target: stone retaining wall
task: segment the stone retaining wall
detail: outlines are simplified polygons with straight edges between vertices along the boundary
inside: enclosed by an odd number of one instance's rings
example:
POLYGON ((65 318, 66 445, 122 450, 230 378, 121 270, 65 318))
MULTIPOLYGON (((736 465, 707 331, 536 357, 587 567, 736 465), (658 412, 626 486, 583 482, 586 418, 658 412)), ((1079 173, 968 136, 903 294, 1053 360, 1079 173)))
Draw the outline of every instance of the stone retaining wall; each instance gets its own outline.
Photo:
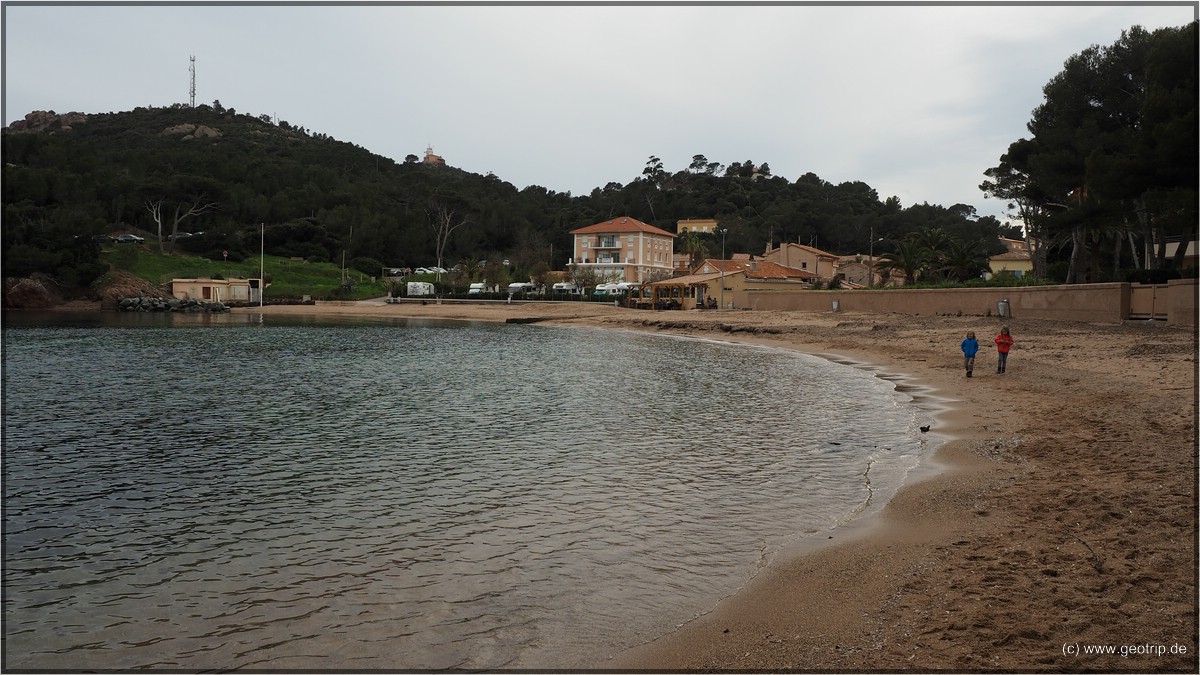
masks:
MULTIPOLYGON (((964 315, 999 316, 1002 310, 1014 317, 1119 323, 1129 318, 1130 283, 1101 283, 1097 284, 994 288, 847 290, 781 292, 763 291, 734 291, 734 307, 745 309, 806 311, 833 311, 835 307, 841 311, 893 313, 916 315, 964 315)), ((1168 283, 1167 322, 1172 325, 1196 325, 1197 279, 1180 279, 1168 283)))

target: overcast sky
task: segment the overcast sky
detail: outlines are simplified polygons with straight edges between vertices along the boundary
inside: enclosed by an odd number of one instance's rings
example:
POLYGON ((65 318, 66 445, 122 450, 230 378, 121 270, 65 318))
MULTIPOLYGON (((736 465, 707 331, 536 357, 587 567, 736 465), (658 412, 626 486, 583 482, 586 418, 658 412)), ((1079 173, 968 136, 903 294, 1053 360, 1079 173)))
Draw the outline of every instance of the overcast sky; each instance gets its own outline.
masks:
POLYGON ((4 4, 4 125, 35 110, 96 113, 189 102, 189 57, 195 55, 195 101, 272 116, 400 161, 430 146, 452 166, 482 174, 490 172, 520 188, 533 184, 579 196, 613 181, 625 184, 638 177, 652 154, 671 172, 686 168, 696 153, 723 165, 750 160, 791 181, 809 171, 832 183, 862 181, 907 206, 918 203, 975 205, 981 215, 1004 215, 1004 203, 985 199, 977 187, 1011 142, 1028 134, 1025 127, 1047 81, 1062 70, 1064 60, 1093 44, 1112 45, 1126 28, 1182 26, 1196 19, 1197 4, 921 6, 464 6, 251 6, 81 6, 4 4))

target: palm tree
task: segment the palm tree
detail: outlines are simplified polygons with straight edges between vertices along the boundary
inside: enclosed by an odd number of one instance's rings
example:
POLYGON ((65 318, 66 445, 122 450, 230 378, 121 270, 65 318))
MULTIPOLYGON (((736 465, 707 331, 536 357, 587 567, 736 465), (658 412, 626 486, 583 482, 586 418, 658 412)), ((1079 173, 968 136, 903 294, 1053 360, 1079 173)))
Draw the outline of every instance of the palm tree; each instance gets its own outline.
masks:
POLYGON ((987 267, 985 257, 982 253, 979 245, 959 240, 952 240, 945 251, 940 270, 945 278, 960 282, 980 276, 987 267))
POLYGON ((905 284, 910 285, 916 282, 917 277, 927 263, 927 249, 912 238, 906 238, 898 243, 895 251, 881 255, 877 267, 886 270, 899 270, 904 274, 905 284))
POLYGON ((686 231, 678 239, 681 251, 689 256, 689 269, 694 267, 700 260, 706 258, 708 254, 706 244, 697 232, 693 231, 686 231))
POLYGON ((474 282, 483 270, 483 264, 477 259, 469 257, 461 260, 459 264, 460 275, 468 282, 474 282))
POLYGON ((935 279, 942 277, 949 251, 955 242, 942 228, 928 228, 910 235, 909 236, 914 242, 925 250, 925 271, 929 272, 935 279))

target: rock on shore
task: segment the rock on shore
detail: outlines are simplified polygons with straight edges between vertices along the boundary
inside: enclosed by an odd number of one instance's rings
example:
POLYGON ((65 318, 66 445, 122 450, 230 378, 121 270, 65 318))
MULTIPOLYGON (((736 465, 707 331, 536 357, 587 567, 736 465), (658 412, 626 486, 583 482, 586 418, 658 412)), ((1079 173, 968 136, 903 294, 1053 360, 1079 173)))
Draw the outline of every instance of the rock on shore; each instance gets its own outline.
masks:
POLYGON ((229 307, 220 302, 209 302, 197 300, 181 300, 177 298, 168 298, 135 296, 133 297, 120 297, 117 303, 117 310, 122 311, 161 312, 188 312, 192 313, 207 312, 229 312, 229 307))

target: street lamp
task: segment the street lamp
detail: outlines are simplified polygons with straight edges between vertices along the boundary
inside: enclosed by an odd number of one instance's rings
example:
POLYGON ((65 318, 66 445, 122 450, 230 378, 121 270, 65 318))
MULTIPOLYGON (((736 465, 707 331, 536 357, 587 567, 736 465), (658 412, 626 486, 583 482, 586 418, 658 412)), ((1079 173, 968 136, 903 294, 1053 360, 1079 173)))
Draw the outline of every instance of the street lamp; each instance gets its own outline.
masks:
POLYGON ((869 273, 868 276, 868 286, 873 286, 875 277, 875 262, 873 254, 873 244, 884 240, 883 236, 877 239, 873 235, 873 225, 870 229, 869 253, 868 262, 869 273))
POLYGON ((724 296, 725 284, 725 239, 727 232, 727 228, 718 228, 716 231, 722 236, 721 272, 720 309, 725 310, 724 296))

